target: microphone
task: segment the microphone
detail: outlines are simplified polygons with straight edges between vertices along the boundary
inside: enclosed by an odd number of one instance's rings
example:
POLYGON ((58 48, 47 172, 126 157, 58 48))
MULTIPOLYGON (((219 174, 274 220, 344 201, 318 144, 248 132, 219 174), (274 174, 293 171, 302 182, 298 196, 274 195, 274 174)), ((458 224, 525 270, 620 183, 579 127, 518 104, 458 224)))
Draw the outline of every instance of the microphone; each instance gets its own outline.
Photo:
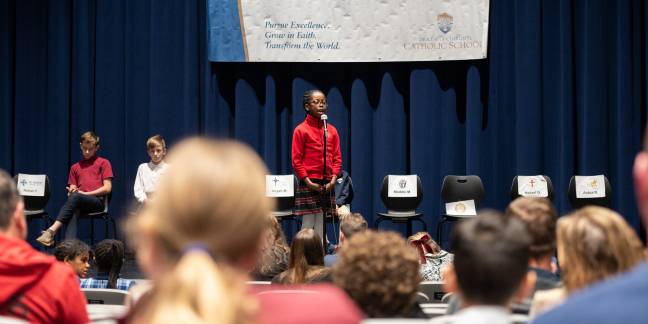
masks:
POLYGON ((324 130, 326 133, 327 129, 327 122, 328 116, 326 114, 322 114, 321 117, 322 122, 323 121, 324 130))

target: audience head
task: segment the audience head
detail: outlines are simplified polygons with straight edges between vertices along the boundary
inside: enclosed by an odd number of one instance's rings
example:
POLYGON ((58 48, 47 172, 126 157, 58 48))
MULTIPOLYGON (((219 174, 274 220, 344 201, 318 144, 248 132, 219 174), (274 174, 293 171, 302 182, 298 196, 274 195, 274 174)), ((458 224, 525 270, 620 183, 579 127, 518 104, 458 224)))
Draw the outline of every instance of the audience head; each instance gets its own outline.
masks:
POLYGON ((27 235, 27 226, 23 210, 23 203, 15 184, 14 180, 4 171, 0 169, 0 233, 17 238, 25 239, 27 235))
POLYGON ((164 138, 161 135, 157 134, 148 139, 146 143, 147 148, 147 152, 152 162, 156 164, 160 163, 163 159, 166 154, 166 146, 164 138))
POLYGON ((146 322, 208 322, 231 323, 248 321, 254 304, 246 301, 245 281, 240 278, 240 268, 251 269, 255 262, 268 215, 273 208, 271 200, 265 196, 265 175, 267 171, 261 159, 248 147, 236 142, 212 140, 203 138, 192 138, 179 143, 170 151, 168 171, 162 176, 156 193, 138 214, 131 218, 127 224, 127 230, 137 249, 137 257, 142 269, 155 284, 154 292, 145 307, 134 316, 146 322))
POLYGON ((279 223, 275 217, 270 214, 267 219, 267 228, 265 232, 264 241, 262 245, 262 254, 257 263, 253 272, 255 276, 272 279, 276 275, 286 270, 288 266, 288 256, 290 252, 290 249, 287 245, 283 232, 279 223))
POLYGON ((55 258, 59 261, 61 261, 69 265, 80 278, 86 278, 89 267, 89 261, 91 257, 91 251, 89 246, 85 243, 77 239, 66 239, 55 247, 54 254, 55 258))
POLYGON ((415 247, 419 255, 419 260, 421 264, 425 264, 427 261, 425 255, 429 253, 430 254, 436 254, 442 251, 439 246, 431 237, 427 232, 419 232, 410 236, 407 240, 408 245, 415 247))
POLYGON ((451 243, 454 254, 453 265, 447 267, 444 277, 448 292, 457 292, 465 305, 491 305, 506 306, 515 296, 526 297, 534 285, 533 271, 528 273, 529 249, 531 239, 523 223, 516 218, 506 217, 495 211, 486 211, 481 213, 476 217, 460 222, 456 225, 451 236, 451 243))
POLYGON ((379 232, 368 230, 354 236, 346 241, 345 246, 340 252, 337 262, 333 270, 334 283, 346 291, 349 296, 355 301, 368 317, 387 317, 404 316, 409 313, 415 302, 420 281, 419 264, 416 252, 408 246, 405 240, 398 234, 391 232, 379 232))
MULTIPOLYGON (((633 170, 634 185, 636 198, 643 224, 648 224, 648 127, 645 131, 643 146, 643 150, 636 155, 633 170)), ((645 226, 646 231, 648 231, 648 226, 645 226)))
POLYGON ((524 222, 531 237, 530 254, 530 259, 539 259, 545 257, 550 258, 554 254, 556 247, 556 224, 558 215, 557 212, 549 199, 543 198, 519 197, 510 203, 505 212, 505 217, 514 217, 519 219, 524 222))
POLYGON ((94 254, 98 272, 108 272, 108 287, 113 289, 117 287, 117 281, 124 261, 125 253, 124 244, 120 241, 112 239, 106 239, 96 244, 94 254))
POLYGON ((603 207, 589 206, 575 211, 559 220, 557 229, 558 247, 558 257, 560 261, 563 281, 569 293, 583 288, 590 284, 604 279, 611 275, 628 270, 644 260, 643 247, 635 232, 618 213, 603 207))
POLYGON ((289 269, 290 271, 286 279, 286 283, 293 283, 291 284, 304 283, 310 281, 307 277, 309 268, 311 266, 324 266, 324 250, 320 236, 312 228, 306 228, 298 232, 293 239, 291 246, 289 264, 289 269))
POLYGON ((357 213, 352 213, 347 215, 341 220, 340 225, 340 243, 348 239, 355 234, 364 231, 368 228, 367 222, 361 214, 357 213))

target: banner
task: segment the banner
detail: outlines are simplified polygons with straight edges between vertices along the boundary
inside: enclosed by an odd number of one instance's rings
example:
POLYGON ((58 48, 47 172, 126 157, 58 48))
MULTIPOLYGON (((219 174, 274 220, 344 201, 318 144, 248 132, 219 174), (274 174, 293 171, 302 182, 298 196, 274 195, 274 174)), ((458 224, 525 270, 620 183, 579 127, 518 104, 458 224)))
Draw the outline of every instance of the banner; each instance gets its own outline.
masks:
POLYGON ((270 62, 371 62, 394 61, 433 61, 479 59, 486 58, 488 30, 489 0, 406 0, 354 1, 350 0, 312 1, 278 0, 269 1, 247 0, 208 0, 208 40, 209 60, 219 62, 265 61, 270 62))

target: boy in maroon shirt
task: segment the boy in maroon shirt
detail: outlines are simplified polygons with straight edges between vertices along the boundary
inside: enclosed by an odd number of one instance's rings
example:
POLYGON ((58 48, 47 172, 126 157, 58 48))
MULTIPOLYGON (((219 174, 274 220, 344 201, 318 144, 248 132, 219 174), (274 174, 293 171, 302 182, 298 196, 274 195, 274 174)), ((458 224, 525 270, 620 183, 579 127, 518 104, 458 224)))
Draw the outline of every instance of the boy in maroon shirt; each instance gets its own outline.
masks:
POLYGON ((295 197, 295 214, 303 217, 302 228, 314 228, 317 233, 322 235, 324 226, 323 215, 325 210, 330 210, 332 215, 336 213, 334 193, 333 189, 342 164, 341 159, 339 134, 332 124, 327 125, 328 133, 326 139, 326 171, 324 171, 324 126, 321 118, 328 108, 325 95, 320 90, 309 90, 304 93, 303 100, 303 106, 307 114, 305 120, 295 128, 293 135, 292 150, 292 164, 295 174, 300 180, 295 197))
MULTIPOLYGON (((83 159, 72 166, 69 173, 68 182, 68 199, 61 209, 54 224, 40 235, 36 240, 41 244, 47 247, 54 245, 54 236, 63 224, 68 224, 72 218, 80 213, 88 213, 100 211, 104 209, 104 197, 111 192, 113 175, 111 165, 109 161, 96 155, 99 148, 99 138, 95 133, 88 131, 81 136, 80 143, 80 147, 83 157, 83 159)), ((72 237, 76 236, 76 226, 72 226, 73 230, 66 233, 72 237)))

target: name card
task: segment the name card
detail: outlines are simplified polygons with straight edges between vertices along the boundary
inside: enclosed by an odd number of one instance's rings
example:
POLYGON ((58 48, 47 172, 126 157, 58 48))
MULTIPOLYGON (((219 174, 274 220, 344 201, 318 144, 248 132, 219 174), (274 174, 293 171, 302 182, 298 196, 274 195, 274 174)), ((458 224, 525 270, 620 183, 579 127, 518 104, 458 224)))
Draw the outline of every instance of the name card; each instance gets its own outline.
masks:
POLYGON ((294 175, 266 175, 266 197, 290 197, 294 196, 294 175))
POLYGON ((576 190, 576 197, 580 199, 581 198, 601 198, 606 196, 604 175, 596 175, 594 176, 575 176, 576 190))
POLYGON ((45 192, 45 187, 46 175, 40 175, 18 174, 17 188, 21 196, 36 196, 40 197, 44 196, 45 192))
POLYGON ((417 197, 417 175, 388 175, 388 197, 417 197))
POLYGON ((447 215, 464 216, 473 216, 477 215, 476 210, 475 204, 474 200, 465 200, 463 201, 451 202, 445 204, 446 212, 447 215))
POLYGON ((548 197, 548 186, 545 178, 539 174, 535 176, 518 176, 518 195, 526 197, 548 197))

